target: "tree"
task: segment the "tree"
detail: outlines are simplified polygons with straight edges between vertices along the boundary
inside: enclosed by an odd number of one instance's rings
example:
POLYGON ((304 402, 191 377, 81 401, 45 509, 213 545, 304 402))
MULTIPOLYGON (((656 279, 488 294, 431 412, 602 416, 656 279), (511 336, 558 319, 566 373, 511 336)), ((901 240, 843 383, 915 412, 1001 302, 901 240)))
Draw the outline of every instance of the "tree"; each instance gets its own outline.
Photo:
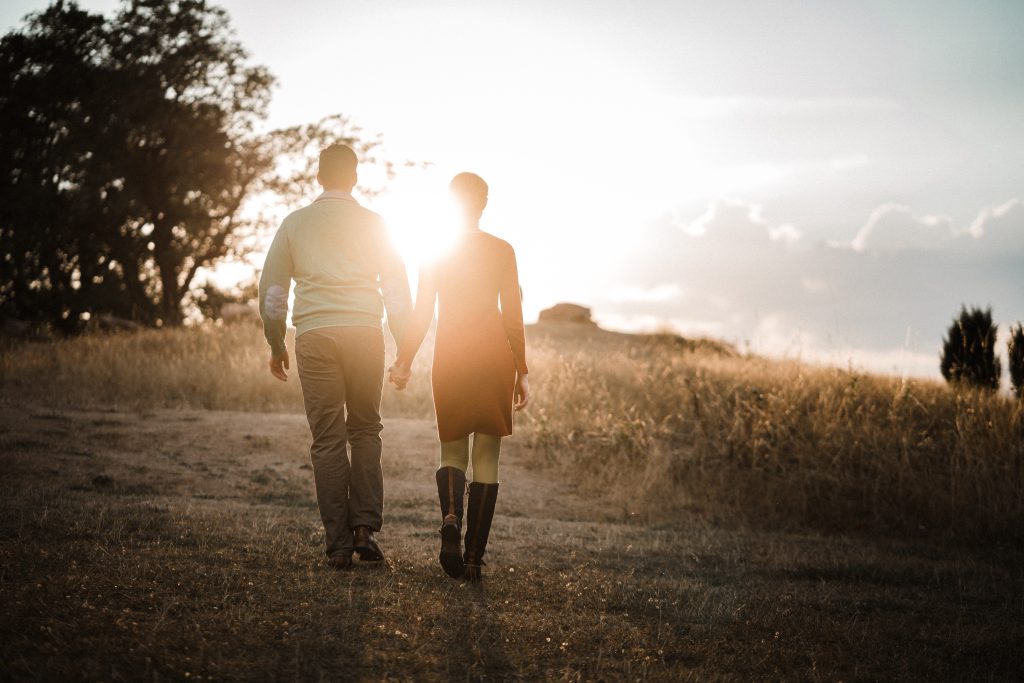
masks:
POLYGON ((1010 337, 1008 344, 1009 371, 1012 387, 1019 398, 1024 399, 1024 326, 1019 321, 1016 326, 1010 328, 1010 337))
POLYGON ((994 354, 997 330, 992 321, 991 309, 983 310, 974 307, 969 311, 963 306, 961 312, 951 325, 942 351, 940 369, 947 381, 955 385, 961 384, 995 390, 999 386, 1001 362, 994 354))
POLYGON ((229 288, 221 288, 210 282, 206 282, 202 285, 191 290, 190 295, 194 309, 204 320, 211 321, 221 320, 225 305, 234 304, 250 305, 258 297, 258 282, 255 278, 251 280, 240 282, 229 288))
POLYGON ((102 53, 106 32, 102 18, 76 9, 50 8, 31 21, 28 34, 12 33, 0 40, 0 81, 5 84, 0 93, 0 148, 3 162, 0 189, 0 307, 3 313, 33 319, 43 312, 60 312, 55 322, 67 324, 69 316, 77 319, 83 297, 82 282, 87 292, 98 278, 102 283, 106 258, 96 241, 77 238, 104 209, 115 211, 113 202, 101 207, 99 189, 89 180, 98 179, 102 162, 92 150, 104 117, 94 115, 104 107, 102 74, 89 56, 102 53))
MULTIPOLYGON (((249 65, 247 52, 233 37, 227 13, 200 0, 127 0, 111 18, 81 10, 73 3, 58 2, 29 19, 25 28, 0 38, 0 68, 5 85, 0 92, 0 267, 0 313, 49 324, 71 333, 90 315, 109 313, 152 325, 176 325, 183 320, 182 305, 199 270, 245 248, 260 220, 250 202, 268 195, 294 197, 298 187, 295 176, 309 170, 302 164, 287 161, 301 157, 310 141, 348 141, 367 160, 374 161, 378 139, 367 140, 342 117, 330 117, 314 124, 258 135, 257 126, 265 117, 273 79, 264 67, 249 65)), ((386 176, 393 172, 390 164, 382 163, 386 176)))

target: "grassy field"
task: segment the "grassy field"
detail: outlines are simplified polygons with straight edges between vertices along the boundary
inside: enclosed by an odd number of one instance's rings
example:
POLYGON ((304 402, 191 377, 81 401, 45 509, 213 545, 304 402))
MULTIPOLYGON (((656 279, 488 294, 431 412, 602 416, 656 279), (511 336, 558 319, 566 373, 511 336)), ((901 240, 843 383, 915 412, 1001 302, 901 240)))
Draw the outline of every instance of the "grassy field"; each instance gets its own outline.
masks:
MULTIPOLYGON (((772 527, 938 536, 966 541, 1024 541, 1024 403, 1005 396, 973 392, 956 393, 936 381, 909 381, 737 355, 730 347, 711 341, 692 342, 668 335, 632 336, 572 325, 544 325, 528 330, 534 402, 518 424, 537 464, 565 472, 609 504, 656 522, 686 509, 772 527)), ((93 407, 121 409, 186 408, 272 412, 302 412, 296 369, 285 386, 265 372, 267 350, 259 332, 247 325, 99 336, 9 348, 0 361, 3 400, 27 401, 59 407, 93 407)), ((415 362, 413 382, 404 393, 385 389, 383 410, 386 416, 431 418, 428 343, 415 362)))
POLYGON ((436 565, 433 477, 436 459, 425 354, 408 393, 385 391, 386 566, 335 573, 325 569, 297 380, 281 385, 264 373, 265 351, 257 330, 247 327, 149 332, 5 347, 0 365, 0 604, 0 679, 179 680, 1020 680, 1024 673, 1024 548, 1021 543, 1022 408, 1004 397, 954 394, 945 387, 742 357, 725 346, 664 336, 634 337, 555 326, 529 330, 535 402, 502 455, 502 490, 484 586, 474 588, 449 580, 436 565))

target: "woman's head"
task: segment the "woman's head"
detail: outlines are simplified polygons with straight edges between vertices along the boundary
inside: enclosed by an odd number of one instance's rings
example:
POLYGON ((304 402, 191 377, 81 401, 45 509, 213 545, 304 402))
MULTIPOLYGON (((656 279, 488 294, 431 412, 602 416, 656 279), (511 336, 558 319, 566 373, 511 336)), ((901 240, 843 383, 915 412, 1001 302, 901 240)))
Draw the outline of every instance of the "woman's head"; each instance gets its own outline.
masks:
POLYGON ((472 173, 464 172, 456 175, 450 183, 449 189, 450 195, 457 204, 466 217, 474 220, 479 218, 487 204, 488 196, 488 185, 481 177, 472 173))

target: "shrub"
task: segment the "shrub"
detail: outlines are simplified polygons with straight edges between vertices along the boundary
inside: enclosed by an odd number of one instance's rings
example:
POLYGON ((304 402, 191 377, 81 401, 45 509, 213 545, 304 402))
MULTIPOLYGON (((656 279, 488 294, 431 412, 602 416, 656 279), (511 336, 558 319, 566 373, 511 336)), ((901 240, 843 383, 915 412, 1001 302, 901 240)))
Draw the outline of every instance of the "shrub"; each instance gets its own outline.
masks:
POLYGON ((995 356, 996 328, 992 321, 991 309, 982 310, 974 307, 969 311, 964 307, 949 329, 948 336, 944 341, 940 369, 945 379, 952 384, 962 384, 981 388, 998 389, 1001 370, 1000 360, 995 356))
POLYGON ((1008 346, 1009 370, 1011 383, 1016 394, 1020 398, 1024 399, 1024 326, 1019 321, 1016 326, 1011 328, 1008 346))

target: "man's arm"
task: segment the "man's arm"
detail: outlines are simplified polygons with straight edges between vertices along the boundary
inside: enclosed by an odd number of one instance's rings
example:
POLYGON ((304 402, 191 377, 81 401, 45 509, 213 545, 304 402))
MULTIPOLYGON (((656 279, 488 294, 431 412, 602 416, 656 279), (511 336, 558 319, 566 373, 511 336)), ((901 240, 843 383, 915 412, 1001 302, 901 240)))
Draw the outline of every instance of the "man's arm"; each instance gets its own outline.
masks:
POLYGON ((387 324, 396 345, 401 344, 412 310, 412 300, 405 265, 390 239, 386 230, 382 224, 379 236, 379 262, 378 267, 381 291, 387 315, 387 324))
POLYGON ((437 293, 434 275, 431 268, 425 265, 421 265, 415 306, 403 336, 398 342, 397 360, 389 373, 389 380, 400 390, 404 389, 410 377, 412 362, 422 343, 433 318, 437 293))
POLYGON ((267 255, 259 284, 259 309, 264 328, 264 334, 271 348, 270 368, 272 375, 285 382, 289 365, 285 339, 288 308, 288 298, 292 275, 292 261, 285 227, 283 224, 275 236, 267 255))

